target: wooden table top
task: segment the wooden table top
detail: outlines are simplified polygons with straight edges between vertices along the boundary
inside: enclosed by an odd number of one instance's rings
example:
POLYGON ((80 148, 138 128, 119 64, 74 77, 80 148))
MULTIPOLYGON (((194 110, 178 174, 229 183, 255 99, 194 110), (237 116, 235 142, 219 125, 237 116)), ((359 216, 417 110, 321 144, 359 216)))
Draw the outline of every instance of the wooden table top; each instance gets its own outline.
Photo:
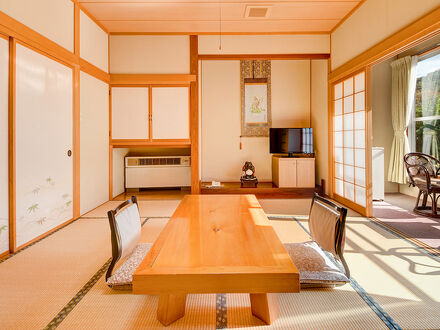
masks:
POLYGON ((299 274, 274 230, 255 196, 251 195, 186 195, 133 276, 133 293, 144 294, 185 293, 231 293, 235 292, 250 293, 283 292, 299 292, 299 274))

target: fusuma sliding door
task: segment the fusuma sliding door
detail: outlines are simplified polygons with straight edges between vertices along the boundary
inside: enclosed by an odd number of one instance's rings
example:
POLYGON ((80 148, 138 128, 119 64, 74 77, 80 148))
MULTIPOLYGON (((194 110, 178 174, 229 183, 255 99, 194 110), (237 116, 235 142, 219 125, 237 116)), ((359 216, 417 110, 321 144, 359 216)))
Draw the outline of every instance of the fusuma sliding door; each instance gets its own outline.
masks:
POLYGON ((367 213, 369 202, 370 204, 367 166, 367 122, 366 72, 364 71, 344 79, 344 80, 333 85, 333 159, 332 163, 333 173, 333 197, 337 200, 363 214, 367 213))
POLYGON ((8 205, 9 201, 8 196, 8 86, 9 76, 8 72, 9 64, 9 40, 0 36, 0 255, 8 251, 9 249, 9 209, 8 205))
POLYGON ((16 223, 16 245, 19 247, 43 234, 73 217, 72 197, 73 189, 72 125, 73 117, 73 90, 72 69, 60 63, 17 43, 16 48, 16 223))

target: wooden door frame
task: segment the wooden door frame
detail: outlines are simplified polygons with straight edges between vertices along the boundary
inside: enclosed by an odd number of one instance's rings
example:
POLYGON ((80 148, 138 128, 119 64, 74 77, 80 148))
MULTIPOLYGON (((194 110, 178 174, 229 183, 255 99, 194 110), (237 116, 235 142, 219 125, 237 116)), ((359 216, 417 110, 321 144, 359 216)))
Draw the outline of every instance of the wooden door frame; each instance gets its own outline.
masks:
MULTIPOLYGON (((332 155, 329 159, 329 191, 330 197, 342 204, 363 215, 368 217, 372 216, 372 190, 371 159, 372 145, 371 98, 371 67, 365 67, 333 82, 329 82, 329 155, 332 155), (358 204, 339 195, 334 192, 335 184, 335 174, 334 135, 334 88, 337 84, 342 83, 346 80, 354 77, 363 72, 365 73, 365 147, 365 160, 366 182, 365 186, 366 192, 366 207, 363 207, 358 204)), ((353 103, 354 105, 354 96, 355 94, 353 90, 353 103)), ((353 84, 353 89, 356 87, 353 84)))
MULTIPOLYGON (((371 153, 372 147, 372 124, 371 67, 388 59, 433 37, 440 34, 440 6, 427 14, 408 25, 335 69, 329 72, 328 79, 328 115, 329 159, 329 196, 358 212, 365 216, 372 217, 372 191, 371 187, 372 179, 372 173, 371 169, 372 165, 371 153), (365 87, 366 101, 366 174, 367 195, 366 198, 367 204, 366 208, 361 208, 352 202, 344 199, 340 199, 334 192, 334 170, 333 129, 334 125, 333 118, 333 85, 360 71, 365 71, 366 75, 366 83, 365 87)), ((328 66, 331 70, 331 57, 328 66)))

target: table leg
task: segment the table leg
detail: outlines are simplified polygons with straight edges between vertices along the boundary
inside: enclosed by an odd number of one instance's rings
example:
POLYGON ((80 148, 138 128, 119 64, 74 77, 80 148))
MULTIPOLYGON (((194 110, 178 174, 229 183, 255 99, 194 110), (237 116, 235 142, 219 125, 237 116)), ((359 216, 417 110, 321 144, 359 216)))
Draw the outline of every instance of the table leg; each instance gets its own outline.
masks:
POLYGON ((278 295, 275 293, 268 293, 258 294, 250 293, 251 310, 253 315, 261 320, 267 324, 271 324, 273 321, 277 319, 279 315, 278 304, 278 295))
POLYGON ((157 313, 157 318, 163 325, 167 326, 184 316, 185 312, 186 294, 161 294, 159 297, 157 313))

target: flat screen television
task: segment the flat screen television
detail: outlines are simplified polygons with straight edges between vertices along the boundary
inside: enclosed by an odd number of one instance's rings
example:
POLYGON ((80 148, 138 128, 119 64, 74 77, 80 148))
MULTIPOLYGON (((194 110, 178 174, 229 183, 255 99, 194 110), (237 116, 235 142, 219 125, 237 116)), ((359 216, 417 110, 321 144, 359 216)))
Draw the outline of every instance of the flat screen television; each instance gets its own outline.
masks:
POLYGON ((270 153, 276 154, 277 153, 287 153, 291 158, 293 154, 313 154, 313 128, 270 128, 270 153))

